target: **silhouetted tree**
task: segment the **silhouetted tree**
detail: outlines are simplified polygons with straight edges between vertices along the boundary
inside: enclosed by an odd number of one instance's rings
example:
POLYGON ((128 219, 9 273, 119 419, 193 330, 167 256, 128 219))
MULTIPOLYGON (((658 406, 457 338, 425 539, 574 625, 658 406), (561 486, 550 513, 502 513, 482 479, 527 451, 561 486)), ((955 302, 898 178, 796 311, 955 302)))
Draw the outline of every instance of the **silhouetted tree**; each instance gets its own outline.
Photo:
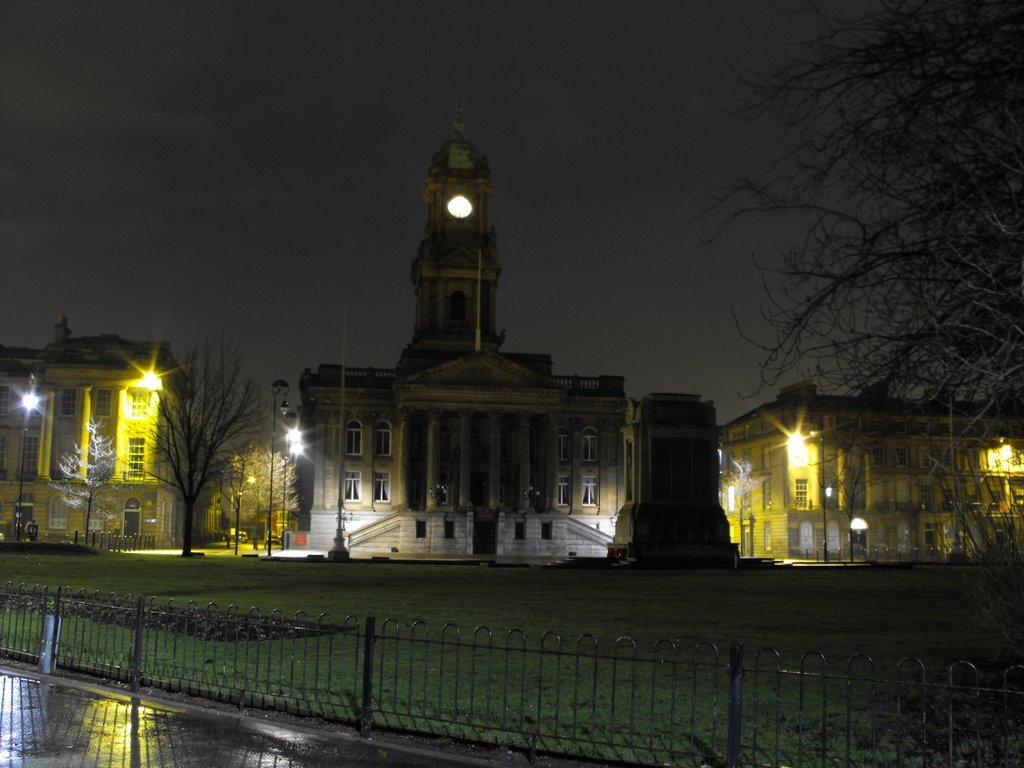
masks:
POLYGON ((197 503, 205 490, 222 476, 237 449, 264 421, 259 390, 254 380, 244 374, 243 358, 235 346, 220 338, 194 345, 179 360, 179 368, 164 378, 163 393, 159 400, 160 423, 155 440, 160 479, 180 492, 184 508, 182 556, 191 556, 193 524, 197 503))

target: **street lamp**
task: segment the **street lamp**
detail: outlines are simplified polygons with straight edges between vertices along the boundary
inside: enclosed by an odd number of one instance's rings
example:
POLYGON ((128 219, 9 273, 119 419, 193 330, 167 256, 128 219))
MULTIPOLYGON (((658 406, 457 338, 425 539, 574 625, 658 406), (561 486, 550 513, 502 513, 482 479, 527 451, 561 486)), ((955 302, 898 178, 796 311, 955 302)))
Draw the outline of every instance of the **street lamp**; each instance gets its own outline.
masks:
MULTIPOLYGON (((276 428, 278 408, 278 396, 287 394, 289 387, 286 381, 279 379, 273 382, 271 388, 273 397, 272 412, 272 427, 268 489, 268 506, 266 538, 267 542, 267 556, 272 554, 272 538, 273 488, 273 476, 276 448, 276 428)), ((282 398, 281 407, 282 412, 287 408, 287 401, 282 398)))
POLYGON ((824 490, 823 509, 824 546, 824 561, 828 563, 828 539, 827 516, 827 510, 829 502, 832 496, 833 490, 831 486, 827 486, 824 490))
POLYGON ((32 412, 36 410, 39 404, 39 398, 32 389, 30 391, 22 396, 22 405, 24 411, 23 430, 20 455, 19 480, 19 492, 15 510, 15 537, 18 542, 21 538, 22 525, 25 466, 25 449, 27 438, 29 419, 32 412))
POLYGON ((349 516, 344 507, 346 488, 345 455, 346 451, 347 429, 345 404, 346 390, 346 352, 347 308, 343 308, 340 389, 337 447, 335 466, 338 489, 338 507, 336 532, 332 546, 328 552, 329 561, 344 562, 349 560, 351 555, 346 541, 345 522, 349 516))

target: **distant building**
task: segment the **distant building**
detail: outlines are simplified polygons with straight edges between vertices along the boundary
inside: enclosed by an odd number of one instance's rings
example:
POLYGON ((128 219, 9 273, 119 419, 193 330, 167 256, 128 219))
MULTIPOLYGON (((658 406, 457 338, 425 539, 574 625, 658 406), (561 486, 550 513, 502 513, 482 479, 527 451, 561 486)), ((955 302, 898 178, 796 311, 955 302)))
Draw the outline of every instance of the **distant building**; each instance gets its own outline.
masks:
MULTIPOLYGON (((309 450, 300 468, 305 504, 300 523, 310 548, 331 548, 340 518, 353 556, 558 558, 606 555, 617 531, 629 530, 619 516, 633 514, 645 467, 638 439, 625 444, 623 433, 631 407, 620 375, 557 375, 549 354, 502 352, 504 336, 496 327, 498 284, 497 234, 488 221, 492 183, 488 160, 467 140, 460 114, 452 138, 434 154, 425 188, 426 229, 410 271, 415 295, 414 332, 393 370, 345 367, 325 364, 301 374, 301 423, 309 450)), ((699 470, 715 478, 714 406, 697 403, 702 429, 711 424, 707 455, 699 470)), ((708 484, 706 502, 720 513, 714 482, 708 484)))
POLYGON ((42 349, 0 346, 0 531, 7 540, 33 535, 45 540, 86 540, 86 510, 70 507, 49 483, 60 479, 57 462, 80 446, 88 450, 90 420, 98 423, 101 433, 111 438, 117 454, 115 489, 105 495, 91 512, 89 535, 148 536, 152 544, 169 545, 181 537, 175 495, 154 478, 154 439, 159 381, 145 375, 172 367, 171 354, 164 343, 125 340, 115 335, 71 337, 66 318, 59 317, 52 342, 42 349), (22 397, 31 393, 39 398, 36 409, 24 408, 22 397))
POLYGON ((941 560, 960 555, 990 534, 1000 538, 1016 536, 1014 521, 1024 509, 1024 443, 1018 421, 996 417, 980 418, 962 403, 937 403, 928 409, 868 392, 856 397, 821 394, 810 380, 783 388, 777 398, 726 424, 721 430, 723 461, 722 503, 743 556, 816 559, 941 560))

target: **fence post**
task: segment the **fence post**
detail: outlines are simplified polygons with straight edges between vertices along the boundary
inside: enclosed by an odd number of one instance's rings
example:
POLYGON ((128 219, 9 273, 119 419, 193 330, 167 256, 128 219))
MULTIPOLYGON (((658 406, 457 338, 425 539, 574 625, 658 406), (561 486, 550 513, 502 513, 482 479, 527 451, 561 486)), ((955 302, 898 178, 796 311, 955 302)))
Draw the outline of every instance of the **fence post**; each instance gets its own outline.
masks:
POLYGON ((359 732, 367 732, 371 729, 373 716, 372 708, 373 662, 375 643, 375 617, 370 616, 365 619, 365 633, 362 687, 362 707, 358 727, 359 732))
POLYGON ((39 672, 45 674, 51 674, 55 672, 61 624, 60 613, 60 597, 62 588, 58 587, 54 603, 53 613, 49 612, 48 588, 44 588, 43 607, 43 620, 41 649, 39 656, 39 672))
POLYGON ((743 645, 735 642, 730 646, 729 681, 728 722, 727 745, 727 768, 736 768, 739 762, 742 722, 742 709, 743 645))
POLYGON ((142 660, 143 648, 144 616, 145 599, 143 595, 140 595, 137 600, 133 658, 132 665, 132 670, 131 691, 137 693, 140 688, 143 658, 142 660))

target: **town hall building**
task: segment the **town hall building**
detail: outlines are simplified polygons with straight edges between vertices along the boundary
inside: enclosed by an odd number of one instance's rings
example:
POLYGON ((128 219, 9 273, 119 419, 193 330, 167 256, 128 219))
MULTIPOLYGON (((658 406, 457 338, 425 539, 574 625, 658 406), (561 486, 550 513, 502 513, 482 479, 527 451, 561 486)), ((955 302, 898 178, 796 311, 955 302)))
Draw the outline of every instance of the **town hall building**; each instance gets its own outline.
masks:
MULTIPOLYGON (((504 351, 504 333, 496 332, 499 263, 496 232, 490 221, 491 174, 487 157, 468 141, 459 110, 452 137, 433 156, 424 191, 427 226, 411 268, 415 300, 414 332, 393 370, 325 364, 301 374, 301 424, 307 447, 301 470, 303 504, 299 528, 308 530, 307 547, 355 557, 488 557, 526 560, 605 556, 616 541, 630 536, 632 514, 652 485, 645 471, 646 446, 623 437, 659 432, 626 423, 666 409, 700 416, 667 428, 699 439, 701 506, 711 510, 712 526, 696 538, 728 548, 728 527, 717 501, 717 436, 713 405, 690 395, 648 396, 664 400, 662 409, 640 408, 627 399, 621 375, 559 375, 549 354, 504 351)), ((694 542, 693 532, 680 535, 694 542)))

